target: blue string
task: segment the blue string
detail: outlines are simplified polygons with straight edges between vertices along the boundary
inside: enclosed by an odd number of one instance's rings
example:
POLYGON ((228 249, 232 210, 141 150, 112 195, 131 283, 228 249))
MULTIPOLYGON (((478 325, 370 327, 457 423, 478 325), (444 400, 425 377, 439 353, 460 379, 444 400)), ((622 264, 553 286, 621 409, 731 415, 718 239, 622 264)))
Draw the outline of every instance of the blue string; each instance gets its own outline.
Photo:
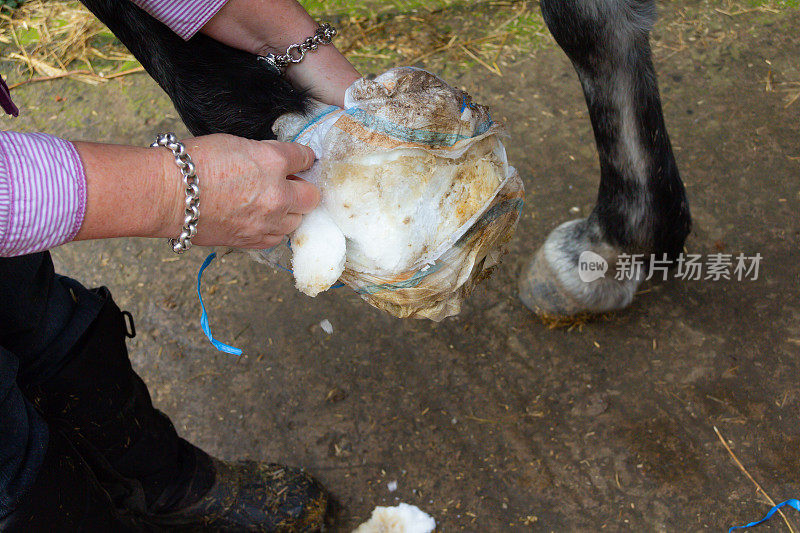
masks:
POLYGON ((215 339, 212 335, 206 310, 204 306, 203 299, 201 293, 201 279, 204 271, 216 257, 215 252, 208 255, 199 269, 197 280, 197 291, 202 311, 200 323, 203 331, 209 340, 219 351, 230 354, 237 355, 242 355, 242 350, 223 343, 215 339))
POLYGON ((765 517, 760 520, 741 526, 736 526, 732 527, 727 531, 730 533, 735 530, 749 528, 760 524, 770 519, 781 507, 789 506, 799 511, 800 511, 800 500, 794 499, 790 499, 776 505, 769 510, 765 517))
MULTIPOLYGON (((197 292, 201 307, 202 312, 200 322, 201 327, 204 333, 209 340, 219 351, 230 354, 237 355, 242 355, 242 350, 226 344, 214 338, 211 332, 208 315, 205 308, 201 292, 201 280, 204 271, 216 257, 215 252, 208 255, 199 269, 197 279, 197 292)), ((292 273, 291 269, 276 264, 275 266, 287 272, 292 273)), ((335 289, 344 287, 345 283, 339 283, 330 287, 335 289)))
POLYGON ((292 274, 293 274, 293 270, 290 268, 284 266, 277 263, 274 263, 274 266, 279 269, 289 273, 292 274))
POLYGON ((305 125, 301 131, 294 136, 291 140, 291 142, 294 142, 313 125, 315 124, 331 113, 340 109, 338 106, 332 105, 331 106, 322 111, 319 115, 315 116, 312 120, 305 125))

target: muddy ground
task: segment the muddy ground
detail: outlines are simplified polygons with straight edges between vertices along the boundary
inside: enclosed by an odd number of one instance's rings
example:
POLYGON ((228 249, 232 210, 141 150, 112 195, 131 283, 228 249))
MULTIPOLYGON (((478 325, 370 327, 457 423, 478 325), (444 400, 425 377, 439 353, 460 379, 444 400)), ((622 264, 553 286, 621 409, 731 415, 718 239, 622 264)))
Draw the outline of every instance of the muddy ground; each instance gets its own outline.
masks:
MULTIPOLYGON (((556 225, 590 211, 596 192, 598 169, 592 135, 578 82, 565 56, 553 46, 511 65, 500 78, 477 66, 470 72, 446 74, 495 110, 511 131, 509 156, 524 178, 528 193, 522 221, 502 268, 471 297, 460 316, 438 323, 398 320, 369 307, 345 288, 311 299, 294 290, 290 277, 237 256, 213 264, 204 280, 215 335, 244 349, 241 359, 218 352, 202 337, 194 280, 204 249, 177 258, 162 241, 126 240, 70 244, 53 252, 61 270, 91 285, 107 285, 121 305, 135 315, 138 335, 129 345, 135 366, 150 386, 156 405, 171 416, 182 435, 219 457, 264 459, 304 466, 323 481, 343 506, 336 530, 349 531, 377 505, 408 501, 434 515, 442 531, 718 531, 762 517, 768 507, 719 442, 715 425, 748 470, 775 501, 800 496, 800 297, 800 99, 787 106, 800 84, 800 17, 796 10, 725 15, 709 10, 718 29, 685 41, 670 33, 682 16, 684 3, 663 3, 656 55, 666 119, 689 195, 695 224, 686 248, 693 253, 762 254, 758 281, 646 282, 630 309, 571 330, 547 328, 515 299, 515 280, 526 260, 556 225), (317 324, 327 318, 334 332, 327 336, 317 324)), ((2 127, 53 133, 70 138, 145 145, 161 130, 185 132, 166 98, 147 76, 135 75, 94 87, 66 79, 23 87, 13 93, 24 114, 18 120, 2 119, 2 127)), ((120 179, 136 179, 136 169, 121 169, 120 179)), ((763 530, 786 528, 777 516, 763 530)), ((789 509, 789 519, 800 528, 800 518, 789 509)))

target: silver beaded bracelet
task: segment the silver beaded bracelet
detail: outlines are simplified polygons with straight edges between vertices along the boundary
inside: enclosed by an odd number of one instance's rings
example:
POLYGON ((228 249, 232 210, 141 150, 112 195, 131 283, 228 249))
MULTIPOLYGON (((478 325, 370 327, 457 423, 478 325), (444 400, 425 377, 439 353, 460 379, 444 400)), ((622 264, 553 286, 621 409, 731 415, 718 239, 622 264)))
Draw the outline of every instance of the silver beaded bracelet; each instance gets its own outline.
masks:
POLYGON ((182 143, 177 138, 174 133, 166 133, 157 135, 156 141, 149 146, 154 147, 162 146, 168 149, 174 154, 175 162, 181 172, 185 188, 184 221, 180 235, 175 239, 169 239, 169 243, 173 251, 178 254, 184 253, 192 246, 191 239, 196 235, 199 216, 199 180, 195 173, 195 166, 182 143))
POLYGON ((315 51, 321 45, 331 44, 332 40, 337 34, 337 30, 328 23, 322 23, 318 27, 313 36, 307 38, 301 43, 293 44, 288 47, 284 55, 277 55, 270 53, 263 56, 258 56, 258 60, 265 62, 269 68, 279 75, 283 75, 285 70, 289 65, 301 62, 308 51, 315 51))

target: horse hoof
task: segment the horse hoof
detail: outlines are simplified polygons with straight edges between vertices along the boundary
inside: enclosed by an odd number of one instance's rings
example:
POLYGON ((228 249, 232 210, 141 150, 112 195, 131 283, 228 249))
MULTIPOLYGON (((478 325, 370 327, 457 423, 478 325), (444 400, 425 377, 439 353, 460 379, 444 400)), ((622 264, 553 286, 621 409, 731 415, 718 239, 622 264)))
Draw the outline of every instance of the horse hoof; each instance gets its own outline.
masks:
POLYGON ((613 247, 590 238, 591 232, 586 231, 587 219, 569 221, 555 229, 524 269, 519 280, 519 297, 526 306, 537 315, 552 317, 566 317, 586 313, 599 313, 622 309, 629 305, 640 282, 640 276, 620 281, 615 278, 617 252, 613 247), (598 275, 588 276, 580 271, 579 261, 584 252, 591 252, 591 256, 605 264, 605 270, 598 275))

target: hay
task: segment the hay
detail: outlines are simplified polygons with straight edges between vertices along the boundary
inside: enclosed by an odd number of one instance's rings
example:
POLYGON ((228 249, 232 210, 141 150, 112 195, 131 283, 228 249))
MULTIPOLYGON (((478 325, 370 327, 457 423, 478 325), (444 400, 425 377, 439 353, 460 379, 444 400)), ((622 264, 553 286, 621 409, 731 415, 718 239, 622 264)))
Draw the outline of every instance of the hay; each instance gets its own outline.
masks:
POLYGON ((318 16, 335 20, 340 28, 341 40, 337 43, 343 53, 366 69, 379 69, 386 65, 418 65, 440 73, 450 67, 462 71, 475 67, 484 69, 493 75, 502 76, 504 69, 530 56, 530 52, 552 42, 536 4, 524 1, 481 1, 477 2, 452 2, 435 9, 419 9, 408 12, 373 11, 361 14, 344 15, 334 12, 318 16))
MULTIPOLYGON (((721 443, 740 470, 755 486, 757 494, 761 494, 772 507, 776 506, 775 502, 756 480, 752 476, 732 450, 728 443, 716 426, 713 426, 713 429, 721 443)), ((778 512, 783 519, 788 528, 791 533, 796 533, 795 530, 784 513, 778 508, 778 512)))
MULTIPOLYGON (((333 0, 310 2, 311 13, 321 20, 332 20, 340 30, 337 45, 344 54, 364 69, 383 70, 387 65, 420 64, 435 71, 450 66, 463 70, 472 67, 483 68, 493 75, 502 76, 502 70, 517 61, 526 58, 530 51, 546 41, 551 42, 536 4, 520 0, 467 2, 438 0, 407 2, 397 1, 349 5, 333 0), (339 11, 324 10, 332 6, 340 6, 339 11)), ((140 65, 111 32, 78 2, 63 0, 30 0, 17 9, 0 11, 0 44, 4 57, 17 63, 20 68, 17 73, 26 83, 68 77, 92 84, 104 83, 113 74, 140 72, 140 65)))
POLYGON ((557 315, 552 315, 545 313, 537 313, 536 315, 541 322, 549 329, 563 329, 569 332, 576 329, 581 333, 584 325, 601 320, 609 320, 613 315, 612 313, 580 313, 576 315, 567 316, 557 315))
POLYGON ((675 10, 675 16, 657 23, 652 40, 654 53, 657 60, 662 61, 676 54, 692 49, 700 49, 720 46, 736 39, 736 32, 746 32, 744 27, 754 22, 754 15, 769 13, 777 13, 787 9, 785 0, 758 0, 759 5, 755 6, 748 0, 725 0, 719 1, 703 0, 697 4, 685 4, 675 10))
MULTIPOLYGON (((379 72, 390 66, 417 65, 445 75, 477 68, 497 76, 530 57, 538 49, 556 46, 542 19, 537 2, 520 0, 393 0, 389 2, 374 0, 302 0, 310 12, 319 20, 330 20, 340 30, 336 46, 364 72, 379 72)), ((94 84, 105 82, 110 74, 139 72, 140 65, 104 25, 75 0, 30 0, 17 9, 0 11, 0 46, 4 57, 20 64, 20 76, 37 81, 67 77, 94 84)), ((736 36, 731 27, 732 19, 745 28, 760 14, 779 12, 786 9, 784 0, 764 0, 756 6, 743 0, 703 1, 678 8, 674 15, 658 22, 653 38, 653 50, 658 61, 691 49, 730 41, 736 36)), ((771 83, 774 89, 786 92, 785 107, 791 107, 800 97, 797 87, 771 83)))
POLYGON ((79 3, 70 1, 56 1, 32 0, 14 10, 0 12, 0 40, 5 57, 18 63, 21 68, 19 74, 31 81, 40 81, 68 77, 92 84, 103 83, 109 75, 117 78, 121 72, 128 73, 141 70, 135 59, 102 23, 79 3))

